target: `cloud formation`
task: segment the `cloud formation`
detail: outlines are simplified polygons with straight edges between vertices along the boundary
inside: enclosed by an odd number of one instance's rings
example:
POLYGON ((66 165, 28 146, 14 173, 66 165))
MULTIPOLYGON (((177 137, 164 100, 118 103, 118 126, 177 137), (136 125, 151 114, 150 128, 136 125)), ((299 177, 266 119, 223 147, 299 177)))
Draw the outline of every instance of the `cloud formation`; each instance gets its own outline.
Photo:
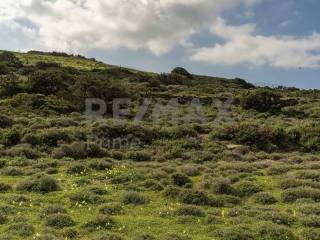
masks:
POLYGON ((119 47, 123 47, 134 50, 141 49, 146 49, 157 55, 165 54, 178 45, 187 44, 189 37, 193 34, 208 28, 217 18, 223 12, 242 6, 249 7, 259 0, 139 0, 17 0, 1 0, 0 21, 9 23, 15 28, 19 27, 25 31, 29 31, 34 37, 39 47, 65 51, 75 51, 93 49, 107 49, 119 47), (26 22, 30 23, 24 26, 26 22))
POLYGON ((305 37, 281 36, 265 36, 255 34, 256 24, 249 24, 238 26, 228 26, 221 17, 223 13, 235 11, 240 7, 244 10, 244 14, 253 11, 252 6, 264 0, 126 0, 0 0, 0 28, 11 29, 13 37, 18 32, 24 35, 30 45, 35 49, 74 52, 84 52, 95 49, 106 50, 117 48, 126 48, 132 50, 146 49, 156 55, 166 54, 178 46, 182 46, 187 49, 193 51, 191 60, 213 64, 230 65, 239 64, 260 65, 268 65, 281 68, 294 68, 298 67, 315 68, 320 68, 320 34, 316 33, 305 37), (194 46, 190 41, 192 35, 208 31, 222 39, 223 43, 204 48, 194 46))
POLYGON ((312 35, 304 37, 282 36, 269 36, 255 35, 255 25, 250 24, 239 26, 229 26, 221 18, 211 29, 212 33, 224 39, 224 44, 217 44, 212 47, 200 48, 195 50, 191 60, 215 64, 227 65, 244 64, 254 65, 258 66, 267 65, 274 67, 289 69, 294 68, 320 68, 320 33, 313 33, 312 35))

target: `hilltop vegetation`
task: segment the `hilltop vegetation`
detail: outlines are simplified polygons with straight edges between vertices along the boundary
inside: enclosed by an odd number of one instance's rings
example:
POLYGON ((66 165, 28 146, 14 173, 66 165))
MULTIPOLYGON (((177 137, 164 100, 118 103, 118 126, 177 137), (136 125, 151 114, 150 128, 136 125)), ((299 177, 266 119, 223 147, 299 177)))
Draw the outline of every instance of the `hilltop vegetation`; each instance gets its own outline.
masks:
POLYGON ((105 64, 93 59, 61 53, 47 53, 32 51, 28 53, 0 52, 0 239, 70 239, 119 240, 123 239, 146 240, 185 240, 236 240, 316 240, 320 239, 320 154, 320 91, 281 87, 275 88, 258 88, 242 79, 227 79, 195 75, 182 68, 175 68, 171 73, 155 74, 105 64), (84 115, 86 98, 99 98, 107 102, 103 120, 92 122, 84 115), (172 99, 177 99, 179 107, 177 124, 172 124, 170 117, 160 114, 155 125, 153 111, 159 103, 166 104, 172 99), (118 98, 130 99, 127 116, 120 122, 113 123, 113 100, 118 98), (196 98, 200 101, 205 120, 197 118, 187 124, 185 117, 192 102, 196 98), (141 106, 146 99, 151 100, 142 122, 134 121, 141 106))

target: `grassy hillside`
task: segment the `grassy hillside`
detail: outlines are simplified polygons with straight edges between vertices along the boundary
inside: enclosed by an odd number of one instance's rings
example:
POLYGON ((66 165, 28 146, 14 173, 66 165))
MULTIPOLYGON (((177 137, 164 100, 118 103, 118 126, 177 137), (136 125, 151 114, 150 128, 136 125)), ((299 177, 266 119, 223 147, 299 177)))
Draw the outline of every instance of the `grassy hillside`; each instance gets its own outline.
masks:
POLYGON ((72 56, 60 53, 33 52, 26 53, 0 52, 0 239, 78 239, 111 240, 131 239, 138 240, 189 240, 316 240, 320 239, 320 91, 280 87, 275 89, 258 88, 241 79, 227 79, 194 75, 178 67, 168 74, 148 73, 110 65, 80 56, 72 56), (159 101, 166 105, 171 98, 177 98, 179 105, 179 121, 175 125, 163 114, 155 125, 152 111, 159 101), (105 100, 108 107, 103 119, 98 122, 89 121, 84 115, 86 98, 100 98, 105 100), (113 122, 112 101, 116 98, 130 98, 129 112, 123 121, 113 122), (193 98, 199 99, 206 121, 197 118, 186 125, 184 121, 193 98), (152 100, 142 122, 133 121, 145 98, 152 100))

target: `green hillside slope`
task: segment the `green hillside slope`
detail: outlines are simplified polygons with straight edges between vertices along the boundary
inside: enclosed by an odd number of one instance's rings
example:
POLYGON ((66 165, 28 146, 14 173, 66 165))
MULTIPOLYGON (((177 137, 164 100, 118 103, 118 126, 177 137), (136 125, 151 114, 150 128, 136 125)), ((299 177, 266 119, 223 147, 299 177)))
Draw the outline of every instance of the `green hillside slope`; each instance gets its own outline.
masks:
POLYGON ((0 239, 72 239, 115 240, 127 239, 142 240, 213 240, 320 240, 320 124, 320 91, 289 88, 258 88, 243 80, 194 75, 181 68, 176 68, 170 73, 164 74, 151 73, 105 64, 94 59, 60 53, 46 53, 34 51, 27 53, 16 53, 1 51, 0 59, 0 239), (93 120, 86 115, 86 100, 94 98, 102 99, 107 105, 102 118, 93 120), (122 110, 122 120, 115 119, 118 98, 128 103, 119 105, 122 110), (160 112, 158 108, 171 102, 178 104, 172 111, 160 112), (136 121, 138 114, 143 113, 140 121, 136 121), (172 121, 172 113, 176 121, 172 121))

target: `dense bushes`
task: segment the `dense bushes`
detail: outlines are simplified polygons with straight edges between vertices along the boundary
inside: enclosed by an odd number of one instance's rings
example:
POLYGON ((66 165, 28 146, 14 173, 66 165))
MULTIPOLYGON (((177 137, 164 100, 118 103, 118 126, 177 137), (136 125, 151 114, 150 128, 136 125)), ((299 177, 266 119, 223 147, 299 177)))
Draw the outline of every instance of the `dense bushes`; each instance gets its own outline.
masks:
POLYGON ((100 148, 98 145, 92 144, 89 145, 83 142, 74 142, 70 144, 64 144, 57 148, 53 150, 52 155, 53 158, 60 159, 64 157, 69 157, 77 160, 78 159, 83 159, 91 157, 98 157, 98 158, 107 156, 107 154, 104 149, 100 148))
POLYGON ((190 216, 201 217, 205 216, 205 212, 200 208, 195 206, 189 205, 186 205, 182 206, 175 211, 175 214, 179 216, 190 216))
POLYGON ((67 214, 63 214, 57 213, 58 214, 54 214, 50 215, 46 218, 45 225, 51 227, 61 229, 66 227, 70 227, 75 225, 75 223, 72 218, 68 215, 67 214))
POLYGON ((126 191, 124 195, 123 196, 123 200, 122 200, 124 204, 131 204, 138 205, 145 204, 147 200, 143 195, 137 192, 131 191, 127 192, 126 191))
POLYGON ((266 205, 271 204, 273 204, 277 202, 277 199, 272 195, 266 192, 260 192, 256 194, 253 197, 254 201, 257 203, 266 205))
POLYGON ((4 63, 6 66, 14 68, 20 68, 24 65, 22 63, 13 53, 4 51, 0 53, 0 62, 4 63))
POLYGON ((253 109, 259 112, 270 112, 274 113, 279 112, 284 105, 283 106, 283 102, 281 99, 281 95, 278 94, 269 90, 259 89, 242 95, 240 99, 241 106, 245 109, 253 109))
POLYGON ((237 125, 231 125, 221 128, 216 132, 211 133, 213 138, 216 138, 223 140, 230 140, 238 144, 242 144, 247 145, 255 149, 270 151, 281 149, 285 150, 292 148, 296 146, 295 140, 293 140, 288 132, 284 129, 280 127, 273 128, 253 123, 245 123, 237 125))
POLYGON ((242 181, 235 184, 234 185, 235 191, 238 196, 243 197, 247 197, 251 196, 256 193, 260 192, 263 190, 262 187, 255 183, 248 181, 242 181))
POLYGON ((4 128, 11 127, 13 123, 13 120, 9 117, 2 115, 0 115, 0 128, 4 128))
POLYGON ((57 182, 54 178, 47 176, 43 175, 39 175, 39 176, 25 180, 19 183, 16 188, 19 191, 36 192, 43 193, 47 193, 57 191, 59 190, 59 186, 57 182))
POLYGON ((32 74, 29 78, 29 86, 31 93, 38 93, 46 95, 53 95, 58 93, 61 91, 66 91, 71 83, 72 82, 72 78, 68 75, 60 71, 56 71, 49 70, 45 71, 38 71, 32 74))
POLYGON ((281 196, 282 202, 287 203, 294 202, 299 199, 305 198, 309 198, 317 202, 319 202, 320 200, 320 190, 311 188, 304 187, 306 188, 300 187, 292 189, 288 189, 282 192, 281 196))

